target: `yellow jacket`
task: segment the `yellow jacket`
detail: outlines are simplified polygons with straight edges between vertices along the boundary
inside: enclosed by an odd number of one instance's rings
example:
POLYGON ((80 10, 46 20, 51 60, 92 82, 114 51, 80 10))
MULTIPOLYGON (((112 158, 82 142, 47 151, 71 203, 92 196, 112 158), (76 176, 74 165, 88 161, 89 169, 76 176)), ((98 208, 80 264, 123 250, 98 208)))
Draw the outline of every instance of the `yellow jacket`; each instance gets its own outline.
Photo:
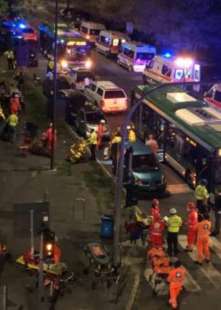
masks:
POLYGON ((129 142, 133 142, 132 143, 136 142, 136 134, 134 130, 132 129, 131 128, 128 132, 128 138, 129 142))
POLYGON ((96 131, 93 131, 89 137, 88 139, 88 143, 94 145, 98 144, 97 143, 97 135, 96 131))
POLYGON ((18 123, 18 118, 16 114, 13 114, 9 115, 9 116, 7 120, 8 124, 12 127, 16 127, 18 123))
POLYGON ((168 217, 167 226, 167 228, 168 232, 177 233, 178 233, 182 224, 182 218, 180 216, 176 215, 172 215, 168 217))
POLYGON ((200 185, 199 183, 195 189, 195 193, 194 193, 196 200, 201 200, 203 201, 208 199, 209 197, 209 195, 207 189, 204 185, 200 185))

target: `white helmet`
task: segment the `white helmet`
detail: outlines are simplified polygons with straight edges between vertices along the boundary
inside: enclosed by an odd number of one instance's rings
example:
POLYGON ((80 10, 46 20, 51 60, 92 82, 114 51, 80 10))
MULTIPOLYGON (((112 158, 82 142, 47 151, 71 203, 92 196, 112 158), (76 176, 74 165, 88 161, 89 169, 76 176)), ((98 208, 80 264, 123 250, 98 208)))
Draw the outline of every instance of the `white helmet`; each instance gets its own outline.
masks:
POLYGON ((171 208, 169 211, 170 214, 173 215, 177 213, 177 210, 175 208, 171 208))
POLYGON ((130 130, 131 128, 131 126, 129 124, 127 127, 127 130, 130 130))
POLYGON ((103 118, 100 122, 100 123, 105 124, 106 123, 104 119, 103 118))

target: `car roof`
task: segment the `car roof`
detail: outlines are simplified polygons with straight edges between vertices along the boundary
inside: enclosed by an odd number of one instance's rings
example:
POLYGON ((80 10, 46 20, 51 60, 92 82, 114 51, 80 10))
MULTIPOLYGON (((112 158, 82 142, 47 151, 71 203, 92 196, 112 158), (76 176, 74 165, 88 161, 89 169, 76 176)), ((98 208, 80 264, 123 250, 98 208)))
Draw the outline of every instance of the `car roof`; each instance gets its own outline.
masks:
POLYGON ((104 88, 106 90, 115 89, 119 89, 119 87, 117 85, 110 81, 96 81, 95 84, 99 87, 104 88))
POLYGON ((133 155, 137 156, 139 155, 143 156, 141 155, 148 155, 152 154, 150 147, 144 144, 142 141, 138 140, 134 143, 128 142, 126 146, 127 146, 127 150, 130 147, 134 148, 133 149, 133 155))

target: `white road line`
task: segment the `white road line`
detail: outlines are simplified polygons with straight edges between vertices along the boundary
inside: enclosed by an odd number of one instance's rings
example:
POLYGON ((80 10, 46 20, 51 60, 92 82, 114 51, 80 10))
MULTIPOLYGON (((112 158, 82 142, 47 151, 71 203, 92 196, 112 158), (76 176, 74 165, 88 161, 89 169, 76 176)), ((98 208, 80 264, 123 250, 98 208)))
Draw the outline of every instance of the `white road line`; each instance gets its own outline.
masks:
POLYGON ((201 288, 196 281, 191 275, 187 269, 187 272, 184 284, 185 289, 190 292, 197 292, 201 291, 201 288))
MULTIPOLYGON (((207 265, 199 266, 200 271, 206 276, 209 281, 215 288, 219 288, 221 285, 221 274, 214 266, 210 264, 205 264, 207 265)), ((186 237, 185 235, 181 235, 180 237, 179 235, 179 243, 183 249, 185 249, 187 244, 186 237)), ((194 262, 196 259, 196 251, 192 252, 188 252, 189 255, 194 262)))

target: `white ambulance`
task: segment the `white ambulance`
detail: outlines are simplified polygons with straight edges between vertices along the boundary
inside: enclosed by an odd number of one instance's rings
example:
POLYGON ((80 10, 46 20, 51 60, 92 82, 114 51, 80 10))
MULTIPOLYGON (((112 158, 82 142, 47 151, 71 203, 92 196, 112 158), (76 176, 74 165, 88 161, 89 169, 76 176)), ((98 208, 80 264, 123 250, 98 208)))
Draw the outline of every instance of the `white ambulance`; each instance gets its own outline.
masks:
POLYGON ((115 31, 104 30, 100 32, 100 33, 96 43, 96 48, 98 51, 106 56, 117 55, 121 50, 121 48, 122 44, 129 40, 128 36, 121 32, 115 31))
POLYGON ((122 44, 122 50, 120 54, 119 53, 117 62, 121 65, 125 67, 130 71, 141 72, 143 72, 145 68, 150 62, 155 55, 156 53, 156 48, 153 46, 147 44, 136 42, 130 41, 132 42, 126 42, 122 44))
POLYGON ((81 36, 85 38, 86 40, 92 44, 96 44, 94 43, 96 42, 100 32, 101 31, 105 29, 105 27, 103 24, 92 22, 83 21, 81 24, 80 28, 80 32, 81 36))
POLYGON ((196 63, 192 58, 188 57, 176 57, 178 58, 170 57, 170 58, 163 56, 155 56, 151 61, 146 67, 143 73, 144 82, 153 83, 158 83, 189 82, 193 81, 198 82, 200 81, 200 65, 196 63))

